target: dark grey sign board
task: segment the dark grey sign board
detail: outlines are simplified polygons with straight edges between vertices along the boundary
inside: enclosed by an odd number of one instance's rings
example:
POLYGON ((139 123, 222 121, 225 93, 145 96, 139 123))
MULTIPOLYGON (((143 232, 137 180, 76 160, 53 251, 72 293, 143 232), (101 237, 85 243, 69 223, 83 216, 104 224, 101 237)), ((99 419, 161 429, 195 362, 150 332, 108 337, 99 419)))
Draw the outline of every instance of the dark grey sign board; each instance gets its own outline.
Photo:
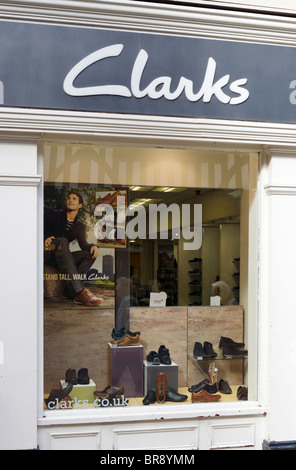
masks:
POLYGON ((296 48, 229 41, 88 28, 41 24, 0 21, 0 104, 9 107, 37 108, 186 117, 194 117, 292 123, 296 122, 296 48))

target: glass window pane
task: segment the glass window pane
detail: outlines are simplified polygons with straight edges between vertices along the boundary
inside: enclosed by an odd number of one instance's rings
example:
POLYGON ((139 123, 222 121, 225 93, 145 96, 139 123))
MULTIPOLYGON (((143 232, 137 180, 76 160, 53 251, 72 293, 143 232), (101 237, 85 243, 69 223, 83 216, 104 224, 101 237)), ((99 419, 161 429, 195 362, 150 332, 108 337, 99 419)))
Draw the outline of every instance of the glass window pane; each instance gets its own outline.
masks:
POLYGON ((256 154, 128 147, 106 147, 93 145, 47 144, 44 152, 45 265, 44 269, 45 321, 45 390, 46 394, 65 383, 66 370, 87 368, 95 391, 104 390, 110 381, 110 356, 117 354, 115 341, 127 341, 126 348, 141 344, 144 364, 141 378, 125 380, 125 394, 129 399, 129 404, 142 404, 141 395, 146 395, 145 376, 149 352, 157 351, 164 341, 172 362, 178 366, 178 387, 191 398, 188 388, 205 380, 228 381, 235 388, 231 395, 223 394, 221 399, 237 400, 237 386, 252 384, 250 393, 253 399, 256 388, 256 295, 257 211, 256 196, 258 159, 256 154), (219 373, 217 377, 209 372, 212 363, 218 365, 219 373), (57 346, 60 352, 58 361, 51 355, 57 346), (224 336, 233 341, 222 346, 224 336), (65 238, 69 254, 65 255, 65 238), (135 333, 127 339, 126 332, 135 333))

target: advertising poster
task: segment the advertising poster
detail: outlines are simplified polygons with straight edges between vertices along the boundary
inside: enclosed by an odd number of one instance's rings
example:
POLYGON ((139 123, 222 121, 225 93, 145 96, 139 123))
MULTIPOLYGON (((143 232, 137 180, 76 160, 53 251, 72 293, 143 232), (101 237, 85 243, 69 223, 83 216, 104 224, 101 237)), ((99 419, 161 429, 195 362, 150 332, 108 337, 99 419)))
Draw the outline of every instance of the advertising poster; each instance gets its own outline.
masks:
POLYGON ((125 232, 125 219, 127 203, 127 190, 111 188, 104 188, 87 184, 80 184, 75 186, 66 184, 46 184, 44 189, 44 277, 46 281, 45 297, 66 296, 74 297, 74 293, 70 283, 82 282, 85 287, 90 287, 96 295, 104 294, 104 306, 114 306, 115 298, 115 248, 123 248, 127 247, 125 232), (57 255, 57 241, 62 237, 68 239, 71 256, 62 266, 57 255), (109 300, 106 305, 106 292, 109 300), (56 281, 66 281, 61 283, 56 281))

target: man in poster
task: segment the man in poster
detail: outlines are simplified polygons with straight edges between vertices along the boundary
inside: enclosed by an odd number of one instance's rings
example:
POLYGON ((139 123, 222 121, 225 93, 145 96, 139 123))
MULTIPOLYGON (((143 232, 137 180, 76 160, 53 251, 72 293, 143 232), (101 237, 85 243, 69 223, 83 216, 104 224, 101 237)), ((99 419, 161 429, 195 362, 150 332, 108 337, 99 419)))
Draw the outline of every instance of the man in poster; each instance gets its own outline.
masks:
POLYGON ((57 266, 60 272, 66 275, 67 280, 66 285, 67 290, 74 303, 89 307, 96 307, 102 303, 103 299, 95 296, 89 289, 85 288, 82 281, 90 268, 99 254, 99 250, 97 246, 87 242, 85 232, 85 226, 78 218, 78 213, 83 204, 83 200, 81 194, 74 192, 68 194, 66 210, 57 210, 51 211, 45 214, 44 223, 44 236, 45 240, 44 245, 44 260, 45 264, 57 266), (76 251, 70 251, 69 243, 76 239, 81 249, 76 251))

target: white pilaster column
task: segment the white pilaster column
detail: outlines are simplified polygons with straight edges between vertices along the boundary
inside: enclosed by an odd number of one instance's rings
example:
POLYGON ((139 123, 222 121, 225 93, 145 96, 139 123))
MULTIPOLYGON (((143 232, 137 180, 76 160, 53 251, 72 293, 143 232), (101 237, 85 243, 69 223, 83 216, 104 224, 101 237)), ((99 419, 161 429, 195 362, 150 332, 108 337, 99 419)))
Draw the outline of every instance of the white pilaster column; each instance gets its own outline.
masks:
POLYGON ((260 265, 259 326, 259 388, 261 396, 268 403, 268 439, 276 441, 296 440, 296 410, 295 405, 296 375, 296 232, 296 149, 268 148, 264 156, 261 171, 260 233, 259 260, 260 265))
POLYGON ((0 190, 1 212, 0 253, 1 268, 0 273, 0 337, 1 347, 0 370, 0 422, 1 448, 6 450, 15 449, 32 449, 37 447, 37 296, 38 292, 37 257, 37 227, 38 223, 37 198, 37 193, 41 178, 38 174, 37 165, 37 139, 27 139, 10 142, 0 140, 0 190))

